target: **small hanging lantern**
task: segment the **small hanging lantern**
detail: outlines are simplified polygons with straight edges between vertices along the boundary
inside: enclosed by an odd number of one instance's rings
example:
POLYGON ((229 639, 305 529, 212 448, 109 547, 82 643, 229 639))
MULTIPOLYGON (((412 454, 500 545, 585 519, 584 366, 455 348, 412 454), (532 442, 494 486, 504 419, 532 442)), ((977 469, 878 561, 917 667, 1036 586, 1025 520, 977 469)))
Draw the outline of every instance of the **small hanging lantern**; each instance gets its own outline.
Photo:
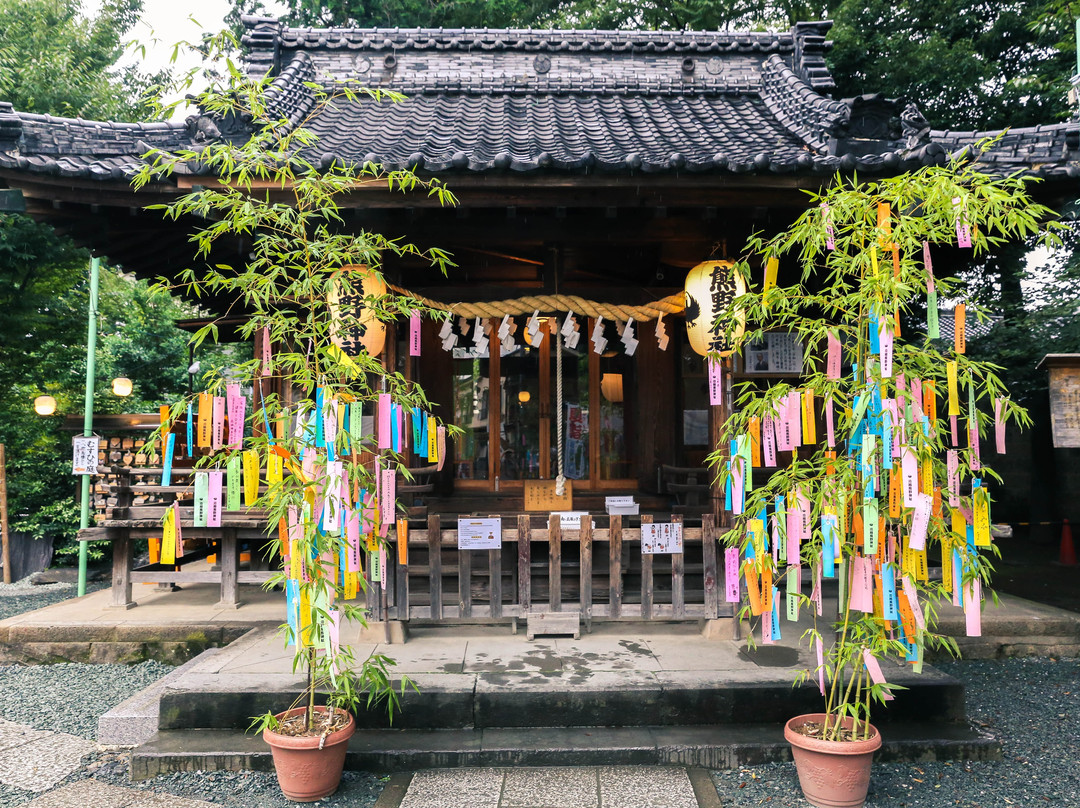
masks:
POLYGON ((352 273, 351 281, 352 290, 343 291, 339 280, 335 280, 330 291, 328 302, 334 325, 332 339, 346 355, 357 356, 362 347, 370 356, 377 356, 382 353, 385 341, 386 326, 364 302, 366 298, 384 296, 387 292, 386 282, 366 265, 342 266, 342 273, 352 273), (346 324, 341 323, 344 315, 350 317, 346 324))
POLYGON ((125 397, 130 396, 133 390, 133 385, 132 380, 126 377, 117 377, 112 380, 112 388, 113 394, 119 397, 125 397))
POLYGON ((685 314, 689 342, 694 351, 700 355, 713 354, 728 356, 733 352, 730 342, 725 336, 723 322, 717 324, 717 318, 735 319, 737 324, 732 336, 735 340, 744 332, 745 314, 740 310, 734 310, 732 304, 735 298, 747 293, 744 279, 735 271, 733 262, 724 260, 710 260, 697 265, 688 274, 685 284, 686 307, 685 314))
POLYGON ((622 374, 616 373, 604 373, 601 379, 601 391, 604 398, 609 401, 615 403, 620 403, 624 400, 623 383, 623 378, 622 374))

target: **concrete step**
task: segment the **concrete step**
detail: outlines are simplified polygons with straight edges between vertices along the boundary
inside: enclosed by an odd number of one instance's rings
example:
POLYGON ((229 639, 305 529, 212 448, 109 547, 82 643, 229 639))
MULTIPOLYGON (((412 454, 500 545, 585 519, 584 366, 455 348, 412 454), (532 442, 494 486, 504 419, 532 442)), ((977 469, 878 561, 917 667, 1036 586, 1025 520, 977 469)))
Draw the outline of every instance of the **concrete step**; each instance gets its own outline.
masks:
MULTIPOLYGON (((505 728, 555 728, 579 726, 621 727, 723 725, 772 722, 779 725, 792 715, 820 711, 822 701, 816 686, 792 687, 789 670, 781 669, 764 682, 760 671, 730 672, 722 682, 711 672, 683 671, 655 672, 562 672, 530 673, 499 672, 433 677, 419 681, 420 691, 406 690, 392 728, 407 730, 441 730, 505 728)), ((274 677, 191 676, 163 689, 160 698, 160 730, 207 729, 246 729, 254 715, 285 709, 298 695, 297 680, 291 677, 276 686, 274 677)), ((964 719, 964 685, 960 681, 928 666, 920 676, 895 664, 887 664, 887 680, 904 686, 885 710, 875 711, 875 722, 960 721, 964 719)), ((378 710, 358 715, 359 726, 366 729, 391 729, 386 712, 378 710)))
MULTIPOLYGON (((350 742, 346 765, 348 769, 384 772, 460 767, 517 766, 671 765, 725 769, 791 759, 781 723, 756 724, 643 727, 504 728, 441 730, 360 730, 350 742)), ((131 753, 131 779, 141 780, 178 771, 273 770, 270 749, 261 739, 238 730, 161 730, 151 740, 131 753)), ((881 727, 884 743, 876 761, 1000 760, 1001 743, 960 723, 893 722, 881 727)))

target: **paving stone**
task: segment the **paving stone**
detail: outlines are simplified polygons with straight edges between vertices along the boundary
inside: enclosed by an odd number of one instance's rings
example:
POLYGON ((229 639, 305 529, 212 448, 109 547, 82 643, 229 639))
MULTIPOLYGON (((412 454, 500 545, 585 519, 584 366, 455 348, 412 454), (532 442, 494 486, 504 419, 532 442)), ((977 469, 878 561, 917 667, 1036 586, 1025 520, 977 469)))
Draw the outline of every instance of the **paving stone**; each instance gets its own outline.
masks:
POLYGON ((53 733, 42 730, 38 730, 25 725, 0 719, 0 751, 23 745, 47 736, 53 733))
POLYGON ((81 738, 61 733, 51 733, 23 745, 10 748, 0 753, 0 783, 35 792, 46 790, 79 768, 82 758, 96 750, 96 744, 81 738))
POLYGON ((414 776, 400 808, 498 808, 504 773, 501 769, 444 769, 419 772, 414 776))
POLYGON ((25 805, 24 808, 205 808, 213 803, 182 798, 169 794, 160 794, 110 785, 93 779, 86 779, 60 788, 38 797, 25 805))
POLYGON ((605 767, 598 770, 600 786, 601 804, 606 808, 698 808, 698 803, 685 769, 657 767, 605 767))
POLYGON ((503 787, 500 808, 599 808, 599 794, 596 768, 546 768, 542 769, 516 769, 507 771, 503 787))

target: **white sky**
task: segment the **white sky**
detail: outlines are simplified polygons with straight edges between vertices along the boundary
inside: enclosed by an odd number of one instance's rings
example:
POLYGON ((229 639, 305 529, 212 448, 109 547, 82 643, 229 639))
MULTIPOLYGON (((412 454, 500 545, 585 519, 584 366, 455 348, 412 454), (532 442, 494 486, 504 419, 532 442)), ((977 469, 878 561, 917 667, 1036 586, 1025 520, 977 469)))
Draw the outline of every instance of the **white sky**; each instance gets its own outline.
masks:
MULTIPOLYGON (((216 33, 224 27, 224 18, 230 7, 229 0, 145 0, 143 17, 128 35, 129 39, 136 40, 146 46, 146 57, 129 51, 123 63, 141 63, 144 72, 152 72, 169 66, 174 44, 181 41, 198 42, 203 32, 216 33)), ((83 0, 83 8, 85 16, 93 16, 100 10, 101 0, 83 0)), ((176 64, 184 70, 198 65, 198 58, 181 53, 176 64)), ((265 3, 271 14, 280 12, 282 4, 270 0, 265 3)))

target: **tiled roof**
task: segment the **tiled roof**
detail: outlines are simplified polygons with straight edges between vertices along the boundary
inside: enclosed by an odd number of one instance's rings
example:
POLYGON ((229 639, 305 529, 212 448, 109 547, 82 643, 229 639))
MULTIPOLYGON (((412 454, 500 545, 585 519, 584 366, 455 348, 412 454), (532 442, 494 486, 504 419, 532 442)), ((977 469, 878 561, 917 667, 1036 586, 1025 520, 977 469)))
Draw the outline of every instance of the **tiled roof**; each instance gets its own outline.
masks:
MULTIPOLYGON (((824 62, 829 23, 801 23, 785 34, 682 31, 564 31, 509 29, 292 29, 271 18, 246 17, 244 40, 248 73, 276 77, 269 92, 271 111, 296 125, 306 120, 316 104, 312 83, 328 88, 342 79, 406 94, 405 102, 338 102, 307 123, 319 137, 317 159, 369 160, 393 168, 413 165, 426 171, 810 173, 849 171, 887 173, 941 161, 975 142, 986 133, 923 131, 909 143, 896 125, 903 104, 875 96, 837 101, 824 94, 834 87, 824 62)), ((174 150, 219 133, 209 120, 158 124, 110 124, 27 115, 0 104, 0 167, 36 173, 121 179, 135 173, 148 146, 174 150)), ((1008 131, 984 163, 993 170, 1022 170, 1049 177, 1079 175, 1080 123, 1008 131)))

